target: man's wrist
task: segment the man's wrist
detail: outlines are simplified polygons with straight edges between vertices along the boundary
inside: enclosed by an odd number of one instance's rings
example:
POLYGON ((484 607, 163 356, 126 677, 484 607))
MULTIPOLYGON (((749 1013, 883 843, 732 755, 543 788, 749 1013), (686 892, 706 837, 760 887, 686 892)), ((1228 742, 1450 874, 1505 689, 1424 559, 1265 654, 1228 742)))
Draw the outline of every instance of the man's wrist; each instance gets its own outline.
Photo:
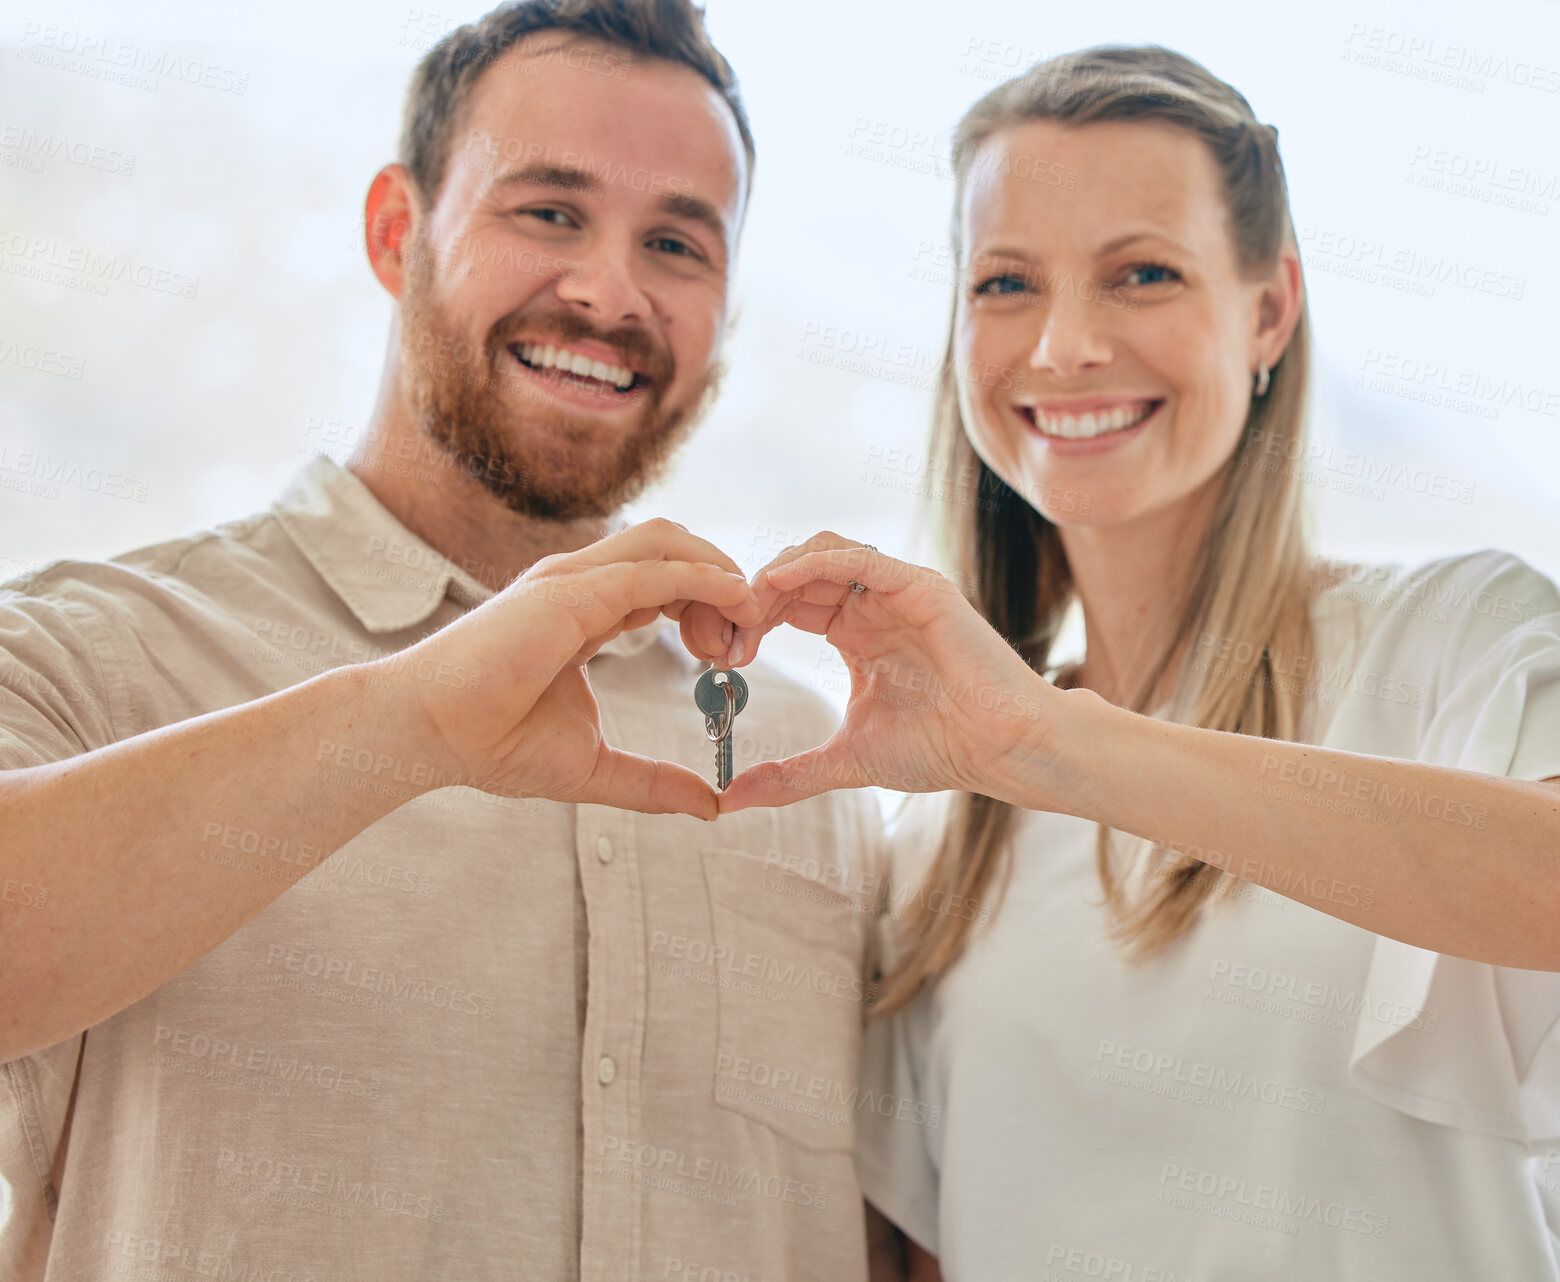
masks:
POLYGON ((440 787, 467 782, 464 765, 450 750, 431 705, 445 689, 443 665, 433 665, 415 646, 376 661, 342 667, 331 675, 340 681, 339 706, 344 714, 342 738, 352 746, 353 769, 373 776, 380 783, 406 790, 406 799, 440 787))

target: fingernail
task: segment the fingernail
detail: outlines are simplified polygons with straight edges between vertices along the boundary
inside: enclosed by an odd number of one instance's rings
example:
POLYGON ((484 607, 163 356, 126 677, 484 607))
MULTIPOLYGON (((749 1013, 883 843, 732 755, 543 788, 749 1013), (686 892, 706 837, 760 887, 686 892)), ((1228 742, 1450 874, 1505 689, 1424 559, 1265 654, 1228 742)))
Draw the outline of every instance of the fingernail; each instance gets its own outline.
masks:
POLYGON ((745 646, 739 637, 731 647, 726 661, 729 668, 740 665, 743 661, 745 646))

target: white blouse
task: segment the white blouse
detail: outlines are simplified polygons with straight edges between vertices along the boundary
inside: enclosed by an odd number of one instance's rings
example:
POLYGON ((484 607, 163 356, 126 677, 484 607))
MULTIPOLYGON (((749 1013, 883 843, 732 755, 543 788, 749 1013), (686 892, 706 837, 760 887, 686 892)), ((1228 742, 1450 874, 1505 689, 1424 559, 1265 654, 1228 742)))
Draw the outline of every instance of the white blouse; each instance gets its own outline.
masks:
MULTIPOLYGON (((1230 900, 1205 905, 1197 925, 1161 959, 1124 963, 1106 938, 1092 821, 1024 811, 1011 838, 1011 879, 999 909, 941 981, 898 1016, 871 1023, 862 1061, 859 1168, 866 1196, 939 1259, 948 1282, 1109 1279, 1119 1282, 1247 1282, 1259 1278, 1352 1279, 1361 1282, 1560 1279, 1560 974, 1506 969, 1440 955, 1370 933, 1247 881, 1230 900)), ((1515 556, 1483 551, 1415 568, 1363 570, 1316 598, 1316 656, 1277 656, 1278 676, 1310 685, 1304 739, 1322 746, 1532 780, 1560 776, 1560 591, 1515 556)), ((1260 785, 1361 817, 1358 870, 1348 882, 1316 879, 1301 892, 1317 902, 1371 901, 1370 832, 1412 810, 1444 818, 1449 839, 1486 818, 1463 798, 1381 790, 1364 773, 1355 780, 1265 778, 1260 785)), ((894 836, 896 897, 903 901, 930 855, 945 796, 912 803, 894 836)), ((1193 662, 1219 663, 1218 646, 1206 637, 1193 662)))

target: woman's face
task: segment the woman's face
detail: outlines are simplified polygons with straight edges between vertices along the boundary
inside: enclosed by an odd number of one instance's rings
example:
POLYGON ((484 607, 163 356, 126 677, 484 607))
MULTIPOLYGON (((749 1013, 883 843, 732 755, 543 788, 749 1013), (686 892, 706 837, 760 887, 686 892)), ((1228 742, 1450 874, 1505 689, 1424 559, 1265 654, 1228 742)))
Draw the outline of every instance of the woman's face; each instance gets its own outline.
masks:
POLYGON ((978 151, 965 189, 961 213, 968 266, 961 281, 954 330, 961 412, 974 449, 997 475, 1059 526, 1125 523, 1191 500, 1206 488, 1235 449, 1249 406, 1256 365, 1274 363, 1293 324, 1278 333, 1283 297, 1238 275, 1216 163, 1196 135, 1160 122, 1106 122, 1077 126, 1033 120, 995 133, 978 151))

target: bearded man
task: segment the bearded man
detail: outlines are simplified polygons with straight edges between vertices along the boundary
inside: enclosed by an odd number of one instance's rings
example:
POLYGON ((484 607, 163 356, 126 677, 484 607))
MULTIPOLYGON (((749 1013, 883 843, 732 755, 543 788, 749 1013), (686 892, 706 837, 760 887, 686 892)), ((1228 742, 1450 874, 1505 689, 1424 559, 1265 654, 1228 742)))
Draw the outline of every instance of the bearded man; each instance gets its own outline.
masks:
MULTIPOLYGON (((0 975, 0 1273, 9 1278, 477 1279, 862 1278, 867 1248, 852 1158, 859 1031, 868 988, 875 812, 860 792, 719 817, 695 679, 761 612, 736 563, 670 521, 619 529, 614 514, 664 465, 712 399, 754 149, 734 79, 688 0, 525 0, 451 33, 421 62, 408 93, 399 160, 376 175, 366 200, 367 258, 397 308, 382 381, 361 447, 346 467, 316 457, 268 511, 102 562, 57 562, 0 593, 0 885, 0 975)), ((739 763, 785 756, 828 738, 832 717, 817 696, 761 668, 733 741, 739 763)))

